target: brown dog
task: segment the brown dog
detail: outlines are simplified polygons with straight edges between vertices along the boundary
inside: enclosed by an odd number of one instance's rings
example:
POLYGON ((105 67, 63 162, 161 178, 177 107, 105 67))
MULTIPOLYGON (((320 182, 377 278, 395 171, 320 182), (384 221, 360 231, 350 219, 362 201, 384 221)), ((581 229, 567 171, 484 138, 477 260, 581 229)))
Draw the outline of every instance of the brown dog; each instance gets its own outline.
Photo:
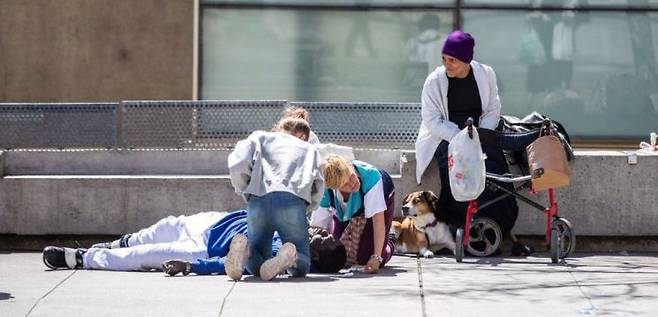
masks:
POLYGON ((402 214, 406 217, 402 222, 393 221, 391 231, 393 235, 397 237, 396 244, 396 252, 420 254, 427 258, 433 257, 434 253, 444 248, 450 249, 454 255, 455 247, 455 241, 446 223, 447 217, 437 208, 438 198, 432 191, 419 191, 408 194, 403 200, 402 214))

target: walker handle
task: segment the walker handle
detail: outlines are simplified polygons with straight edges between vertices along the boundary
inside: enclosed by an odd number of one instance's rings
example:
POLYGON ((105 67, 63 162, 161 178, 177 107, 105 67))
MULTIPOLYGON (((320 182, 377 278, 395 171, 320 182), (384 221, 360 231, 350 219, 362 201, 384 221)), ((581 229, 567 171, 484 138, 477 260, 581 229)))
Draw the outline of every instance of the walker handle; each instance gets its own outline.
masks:
POLYGON ((545 118, 542 122, 540 133, 540 136, 552 135, 552 123, 550 119, 549 118, 545 118))
POLYGON ((468 129, 468 134, 471 139, 473 139, 473 127, 474 121, 472 117, 470 117, 466 120, 465 124, 468 129))

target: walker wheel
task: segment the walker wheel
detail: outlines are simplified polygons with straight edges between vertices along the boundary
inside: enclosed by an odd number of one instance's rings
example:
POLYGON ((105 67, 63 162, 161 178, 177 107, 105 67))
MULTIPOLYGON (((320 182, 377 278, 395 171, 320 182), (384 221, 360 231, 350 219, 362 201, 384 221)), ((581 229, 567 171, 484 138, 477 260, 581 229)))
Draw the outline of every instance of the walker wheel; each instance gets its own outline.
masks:
POLYGON ((456 232, 456 240, 455 257, 457 262, 461 263, 463 259, 464 255, 464 230, 463 228, 459 228, 456 232))
POLYGON ((552 263, 557 263, 559 259, 559 251, 560 237, 557 229, 553 228, 551 231, 550 248, 550 254, 552 263))
POLYGON ((485 257, 494 254, 500 247, 503 238, 501 230, 498 224, 490 218, 481 217, 476 219, 475 219, 471 225, 470 232, 470 240, 467 249, 470 254, 480 257, 485 257))
POLYGON ((576 236, 574 232, 573 227, 567 219, 561 218, 556 217, 553 222, 552 227, 552 231, 556 230, 558 237, 559 235, 558 243, 558 258, 564 258, 568 257, 574 252, 576 244, 576 236))

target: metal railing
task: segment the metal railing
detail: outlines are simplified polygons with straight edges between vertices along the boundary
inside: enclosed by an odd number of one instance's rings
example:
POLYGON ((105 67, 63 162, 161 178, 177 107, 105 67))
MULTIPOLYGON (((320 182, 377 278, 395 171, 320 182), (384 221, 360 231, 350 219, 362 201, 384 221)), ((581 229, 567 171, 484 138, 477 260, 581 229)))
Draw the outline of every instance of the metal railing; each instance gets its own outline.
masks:
POLYGON ((280 101, 125 101, 120 103, 76 104, 69 103, 33 104, 0 104, 0 148, 9 149, 121 148, 126 149, 171 148, 231 148, 237 141, 246 137, 255 130, 270 130, 281 116, 284 109, 289 106, 304 107, 311 113, 311 128, 322 141, 362 148, 413 148, 420 120, 420 104, 408 103, 307 103, 280 101))
POLYGON ((119 103, 38 103, 32 104, 17 103, 13 104, 0 104, 0 148, 84 148, 93 147, 97 148, 114 147, 117 142, 117 118, 119 103))

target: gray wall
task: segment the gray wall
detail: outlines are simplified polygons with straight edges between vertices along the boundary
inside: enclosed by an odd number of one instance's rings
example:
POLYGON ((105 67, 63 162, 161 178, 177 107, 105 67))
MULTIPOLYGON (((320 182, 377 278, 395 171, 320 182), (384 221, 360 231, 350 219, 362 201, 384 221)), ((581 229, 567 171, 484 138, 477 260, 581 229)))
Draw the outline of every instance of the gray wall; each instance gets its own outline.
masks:
MULTIPOLYGON (((206 210, 232 210, 245 207, 244 201, 235 194, 227 176, 226 159, 229 151, 211 150, 189 151, 10 151, 0 155, 5 177, 0 178, 0 233, 29 234, 119 234, 133 231, 149 225, 168 215, 190 214, 206 210)), ((571 186, 556 190, 561 214, 572 222, 578 236, 658 236, 658 178, 652 176, 651 172, 658 170, 658 156, 639 156, 637 164, 629 165, 625 153, 618 151, 588 152, 579 151, 572 165, 573 176, 571 186)), ((370 162, 391 172, 395 182, 397 210, 404 194, 417 190, 415 182, 415 156, 413 152, 356 150, 356 158, 370 162)), ((545 231, 546 219, 541 212, 519 201, 520 210, 515 232, 519 234, 543 235, 545 231)), ((430 177, 422 182, 425 188, 439 191, 438 179, 430 177)), ((548 201, 543 193, 531 198, 545 205, 548 201)), ((427 174, 437 175, 436 170, 427 174)))
POLYGON ((193 99, 194 0, 122 0, 100 1, 78 0, 1 0, 0 5, 0 93, 0 102, 113 101, 136 99, 193 99))

